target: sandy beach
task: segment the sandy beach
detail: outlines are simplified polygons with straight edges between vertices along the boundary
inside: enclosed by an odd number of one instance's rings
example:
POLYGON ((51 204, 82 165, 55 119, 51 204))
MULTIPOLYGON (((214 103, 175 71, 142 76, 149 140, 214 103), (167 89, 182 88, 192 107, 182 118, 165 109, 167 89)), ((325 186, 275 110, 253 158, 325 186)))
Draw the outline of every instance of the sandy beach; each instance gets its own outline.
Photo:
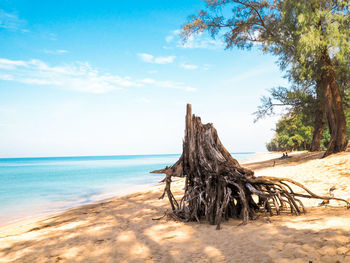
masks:
MULTIPOLYGON (((134 193, 95 203, 78 207, 52 215, 32 219, 1 227, 0 232, 0 262, 283 262, 350 262, 350 210, 346 209, 343 204, 332 200, 328 206, 319 207, 320 200, 303 200, 308 212, 300 216, 293 216, 286 214, 270 217, 262 215, 256 220, 242 226, 241 221, 231 219, 222 223, 222 229, 218 231, 216 227, 204 222, 200 224, 194 222, 184 223, 165 217, 159 220, 151 220, 163 216, 165 211, 170 208, 167 199, 159 200, 164 186, 158 185, 141 192, 134 193)), ((255 171, 256 176, 268 176, 288 177, 304 184, 315 193, 326 196, 330 187, 335 186, 334 196, 350 200, 350 152, 344 152, 321 159, 322 153, 293 153, 291 158, 280 160, 276 159, 282 154, 259 154, 253 159, 245 161, 242 165, 255 171)), ((177 198, 182 197, 184 180, 182 179, 172 183, 172 190, 177 198)))

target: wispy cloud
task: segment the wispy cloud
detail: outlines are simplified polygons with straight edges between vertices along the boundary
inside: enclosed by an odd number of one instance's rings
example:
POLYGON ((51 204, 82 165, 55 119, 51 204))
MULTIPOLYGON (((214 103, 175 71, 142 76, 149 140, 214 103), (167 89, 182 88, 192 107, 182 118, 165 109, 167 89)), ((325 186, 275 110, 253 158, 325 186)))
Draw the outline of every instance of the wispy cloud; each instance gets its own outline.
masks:
POLYGON ((179 30, 173 30, 169 35, 165 37, 165 40, 168 44, 174 41, 174 40, 177 41, 179 40, 179 36, 181 31, 179 30))
POLYGON ((225 47, 224 43, 220 40, 211 38, 211 37, 204 33, 202 33, 195 35, 190 36, 185 42, 181 40, 179 36, 181 31, 179 30, 175 30, 170 33, 170 35, 166 36, 165 41, 166 41, 168 45, 163 47, 165 49, 171 49, 171 44, 176 45, 176 47, 180 48, 191 49, 222 49, 225 47))
POLYGON ((45 37, 53 41, 54 41, 58 40, 57 34, 53 33, 50 33, 45 36, 45 37))
POLYGON ((175 82, 167 80, 157 80, 149 78, 145 78, 140 80, 133 79, 130 77, 122 77, 118 75, 114 75, 109 73, 100 72, 98 69, 94 68, 88 63, 77 62, 58 66, 52 66, 40 60, 34 59, 26 61, 22 60, 13 60, 2 58, 0 58, 0 80, 11 81, 33 85, 52 86, 84 92, 95 93, 104 93, 115 90, 132 87, 146 87, 151 85, 156 87, 178 89, 186 91, 195 91, 196 89, 189 86, 182 82, 175 82))
POLYGON ((25 20, 19 18, 17 14, 13 13, 10 13, 6 12, 2 9, 0 9, 0 28, 4 28, 5 29, 14 31, 19 30, 23 30, 21 31, 25 32, 29 31, 23 28, 26 23, 25 20))
POLYGON ((166 88, 179 89, 191 92, 197 91, 195 90, 197 89, 187 85, 186 85, 182 82, 164 81, 161 80, 161 81, 150 78, 146 78, 141 81, 141 82, 145 84, 152 85, 152 86, 166 88))
POLYGON ((123 77, 106 73, 102 73, 95 69, 88 63, 77 62, 69 65, 57 66, 51 66, 40 60, 35 60, 35 59, 27 61, 6 59, 0 58, 0 79, 5 80, 14 81, 27 84, 43 85, 58 86, 64 88, 80 91, 94 93, 102 93, 123 88, 123 87, 140 86, 140 84, 131 80, 129 77, 123 77))
POLYGON ((193 70, 198 68, 198 66, 196 65, 183 63, 179 65, 181 66, 181 67, 187 70, 193 70))
POLYGON ((202 35, 191 36, 184 42, 183 43, 180 39, 178 42, 177 46, 182 48, 189 49, 213 49, 211 50, 218 49, 222 49, 225 47, 223 42, 219 40, 206 37, 201 34, 202 35))
POLYGON ((163 56, 156 57, 150 54, 144 53, 140 53, 138 54, 137 54, 141 60, 147 63, 162 64, 164 64, 173 63, 176 57, 174 56, 169 56, 161 57, 163 56))
POLYGON ((68 50, 60 49, 56 50, 44 50, 44 53, 51 54, 63 54, 68 53, 68 50))
POLYGON ((14 69, 18 66, 27 66, 27 63, 24 61, 16 60, 12 60, 1 58, 0 59, 0 69, 14 69))
POLYGON ((171 41, 174 39, 174 35, 170 35, 166 37, 165 40, 167 43, 173 42, 171 41))

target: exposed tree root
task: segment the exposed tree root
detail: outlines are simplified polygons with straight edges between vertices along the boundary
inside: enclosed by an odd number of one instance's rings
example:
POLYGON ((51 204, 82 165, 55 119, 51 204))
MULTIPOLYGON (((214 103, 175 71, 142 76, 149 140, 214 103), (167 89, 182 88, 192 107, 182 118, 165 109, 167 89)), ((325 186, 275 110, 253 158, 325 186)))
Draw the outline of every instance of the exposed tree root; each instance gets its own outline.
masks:
POLYGON ((327 196, 320 196, 313 193, 303 185, 291 179, 265 176, 255 177, 253 171, 242 167, 238 163, 225 148, 219 140, 216 130, 211 123, 203 125, 200 118, 192 115, 191 105, 187 104, 187 108, 185 138, 183 144, 183 152, 181 157, 173 166, 151 172, 166 174, 164 191, 160 199, 167 195, 174 215, 181 221, 199 221, 204 217, 210 224, 217 225, 218 230, 223 219, 238 218, 243 220, 242 224, 246 224, 249 219, 254 219, 259 212, 274 214, 279 214, 283 211, 288 211, 292 214, 298 215, 306 212, 304 205, 297 197, 344 201, 349 209, 350 203, 344 199, 327 196), (178 203, 171 191, 171 177, 186 177, 184 195, 178 203), (292 186, 301 188, 305 193, 294 192, 292 186))

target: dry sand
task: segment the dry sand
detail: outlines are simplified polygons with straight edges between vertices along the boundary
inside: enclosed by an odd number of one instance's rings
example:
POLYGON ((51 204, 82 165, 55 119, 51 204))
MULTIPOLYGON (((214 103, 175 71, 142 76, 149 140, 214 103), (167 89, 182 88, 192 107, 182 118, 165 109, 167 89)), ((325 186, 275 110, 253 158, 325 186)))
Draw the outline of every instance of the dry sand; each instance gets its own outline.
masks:
MULTIPOLYGON (((83 206, 39 219, 17 223, 0 228, 0 262, 310 262, 350 262, 350 211, 332 201, 328 207, 317 207, 319 200, 304 201, 309 206, 307 214, 299 216, 284 215, 269 217, 262 217, 244 226, 239 226, 240 221, 231 219, 222 224, 222 230, 217 231, 214 226, 203 223, 183 223, 164 218, 157 221, 151 219, 161 217, 169 206, 167 200, 158 200, 164 186, 155 186, 146 191, 132 194, 110 200, 83 206)), ((328 189, 333 185, 337 187, 334 193, 337 197, 350 198, 350 153, 342 153, 323 159, 318 159, 321 154, 299 153, 286 160, 268 160, 260 158, 260 162, 243 165, 255 170, 257 176, 264 175, 289 177, 307 185, 317 194, 327 194, 328 189)), ((178 196, 182 195, 183 179, 173 183, 174 193, 178 196)))

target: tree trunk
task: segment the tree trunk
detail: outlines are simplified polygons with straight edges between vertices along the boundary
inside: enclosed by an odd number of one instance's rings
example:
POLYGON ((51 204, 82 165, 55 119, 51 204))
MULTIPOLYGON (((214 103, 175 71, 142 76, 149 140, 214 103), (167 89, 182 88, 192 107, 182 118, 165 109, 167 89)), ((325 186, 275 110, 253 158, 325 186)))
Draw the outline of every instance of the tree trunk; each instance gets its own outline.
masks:
POLYGON ((329 197, 324 197, 316 195, 299 183, 287 178, 265 177, 255 177, 254 172, 241 166, 224 147, 218 137, 216 129, 211 123, 202 125, 200 117, 192 116, 192 106, 188 103, 187 107, 185 136, 183 144, 183 152, 180 158, 173 166, 152 172, 155 173, 165 173, 167 177, 163 180, 166 184, 162 198, 167 194, 172 208, 172 216, 183 221, 200 221, 202 217, 211 224, 216 224, 218 229, 223 218, 242 218, 244 225, 250 219, 254 219, 254 215, 259 211, 279 214, 281 210, 289 209, 292 214, 298 215, 305 210, 301 201, 297 197, 328 199, 335 199, 343 201, 350 205, 346 200, 329 197), (171 176, 182 177, 186 175, 184 195, 178 203, 171 192, 171 176), (305 190, 307 194, 295 193, 287 183, 293 184, 305 190), (260 198, 258 203, 254 197, 260 198))
POLYGON ((329 126, 331 137, 331 139, 327 149, 324 155, 324 157, 334 153, 340 152, 345 150, 346 146, 346 120, 342 100, 335 76, 335 72, 333 67, 332 62, 326 49, 322 53, 321 59, 322 63, 322 67, 321 80, 324 92, 326 111, 329 126))
POLYGON ((316 101, 317 99, 317 107, 315 113, 314 128, 313 137, 310 149, 312 152, 321 150, 321 141, 323 133, 324 122, 325 116, 325 106, 324 95, 322 91, 321 83, 317 83, 316 90, 317 96, 316 101))

